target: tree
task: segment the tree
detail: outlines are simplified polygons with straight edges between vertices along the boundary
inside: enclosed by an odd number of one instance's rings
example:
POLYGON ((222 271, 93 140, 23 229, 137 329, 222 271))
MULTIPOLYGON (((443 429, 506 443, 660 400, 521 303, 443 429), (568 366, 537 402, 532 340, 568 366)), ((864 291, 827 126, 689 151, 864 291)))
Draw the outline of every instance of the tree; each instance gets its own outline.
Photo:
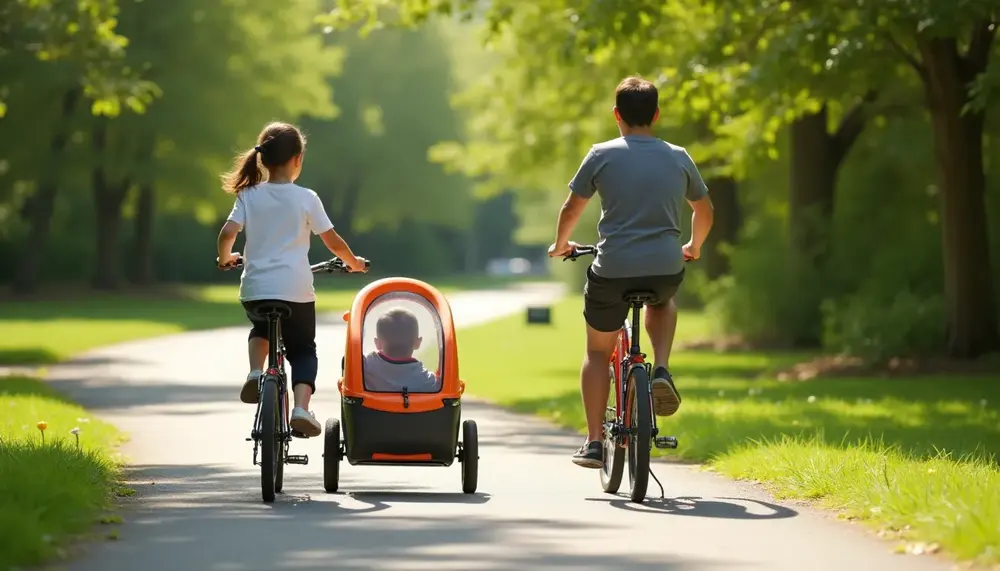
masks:
POLYGON ((307 110, 316 115, 332 115, 334 111, 325 77, 336 72, 339 62, 337 51, 323 47, 321 36, 308 15, 319 8, 315 0, 253 2, 239 9, 224 5, 210 6, 194 0, 179 0, 169 3, 151 3, 139 0, 124 0, 122 7, 122 31, 135 39, 128 54, 130 66, 141 69, 158 83, 165 96, 144 115, 129 115, 112 122, 95 119, 92 129, 92 181, 96 221, 96 256, 94 285, 109 290, 119 285, 122 210, 131 192, 138 190, 135 242, 132 252, 139 264, 132 273, 137 282, 151 282, 152 236, 157 187, 171 189, 173 196, 167 207, 189 209, 229 209, 232 201, 220 192, 204 192, 218 187, 218 174, 231 160, 234 151, 251 147, 263 123, 282 114, 291 120, 307 110), (261 21, 270 22, 262 30, 261 21))
MULTIPOLYGON (((123 65, 123 53, 128 41, 116 31, 117 3, 113 0, 8 0, 0 4, 0 67, 6 69, 0 87, 10 87, 8 78, 35 77, 44 71, 34 71, 39 66, 59 64, 72 69, 76 79, 82 84, 85 94, 95 99, 95 111, 114 114, 122 103, 139 110, 152 98, 154 86, 143 80, 132 70, 123 65)), ((0 90, 0 118, 5 112, 4 98, 0 90)))
MULTIPOLYGON (((744 8, 770 19, 786 30, 783 41, 757 45, 762 60, 771 62, 776 74, 779 62, 806 62, 814 68, 810 81, 815 84, 820 74, 839 79, 852 78, 869 90, 881 78, 894 77, 894 67, 906 65, 920 78, 931 119, 940 187, 949 355, 969 359, 997 349, 1000 345, 984 200, 983 139, 986 109, 999 75, 994 54, 998 8, 989 0, 938 2, 930 0, 905 0, 887 5, 856 0, 786 2, 762 8, 755 2, 720 1, 710 5, 729 15, 729 22, 746 21, 744 8)), ((785 82, 801 88, 802 77, 785 69, 782 73, 785 82)), ((751 26, 759 29, 760 19, 751 26)))
POLYGON ((391 231, 403 220, 462 228, 469 226, 472 212, 467 180, 460 176, 445 173, 440 166, 428 161, 428 151, 438 140, 462 137, 460 118, 450 107, 449 96, 453 88, 449 55, 442 39, 432 27, 420 30, 381 30, 363 39, 352 32, 331 34, 329 41, 344 48, 346 53, 342 74, 330 81, 340 113, 333 119, 314 118, 302 122, 309 138, 307 164, 303 172, 302 183, 316 190, 328 205, 335 223, 346 236, 376 228, 391 231))
MULTIPOLYGON (((323 21, 341 27, 363 22, 362 33, 389 24, 416 26, 437 12, 456 13, 463 18, 481 18, 487 30, 485 48, 492 50, 496 64, 494 71, 467 87, 457 102, 468 114, 469 140, 464 143, 445 142, 435 147, 434 159, 479 181, 479 191, 487 195, 518 187, 518 193, 546 192, 563 186, 590 143, 618 136, 609 110, 612 80, 642 69, 662 86, 663 127, 674 141, 693 142, 712 135, 708 124, 724 120, 724 115, 706 105, 693 109, 679 103, 681 90, 699 94, 693 82, 674 84, 672 80, 685 55, 669 42, 634 42, 629 34, 612 31, 602 35, 586 25, 580 13, 600 4, 596 1, 578 9, 579 3, 551 0, 529 4, 504 1, 491 3, 484 10, 472 3, 382 2, 378 0, 343 0, 323 21), (607 84, 593 81, 593 77, 608 77, 607 84), (696 130, 690 125, 698 120, 705 124, 696 130)), ((720 207, 725 210, 726 233, 717 234, 735 242, 739 224, 736 184, 727 172, 729 165, 711 159, 724 156, 708 145, 701 145, 697 159, 706 165, 713 184, 719 186, 720 207)), ((725 266, 717 257, 716 268, 725 266)))

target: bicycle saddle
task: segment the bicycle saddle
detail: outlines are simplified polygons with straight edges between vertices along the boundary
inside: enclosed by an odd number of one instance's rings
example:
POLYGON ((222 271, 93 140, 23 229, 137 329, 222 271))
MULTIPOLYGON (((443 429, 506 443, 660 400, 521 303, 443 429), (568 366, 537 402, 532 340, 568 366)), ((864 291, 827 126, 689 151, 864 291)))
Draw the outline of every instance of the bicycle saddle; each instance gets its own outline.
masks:
POLYGON ((623 299, 631 304, 643 304, 654 303, 658 300, 658 296, 655 292, 646 290, 628 290, 623 295, 623 299))
POLYGON ((276 301, 270 301, 265 303, 255 306, 249 311, 252 317, 263 320, 267 319, 269 315, 275 315, 279 318, 286 318, 290 316, 292 312, 291 307, 282 302, 276 301))

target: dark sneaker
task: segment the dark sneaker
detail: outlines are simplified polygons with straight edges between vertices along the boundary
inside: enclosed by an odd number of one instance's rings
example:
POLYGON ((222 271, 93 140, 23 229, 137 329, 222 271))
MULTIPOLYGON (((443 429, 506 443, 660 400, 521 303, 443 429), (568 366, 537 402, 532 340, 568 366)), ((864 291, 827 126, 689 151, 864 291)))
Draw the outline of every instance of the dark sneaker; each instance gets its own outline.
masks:
POLYGON ((248 375, 248 376, 240 392, 240 398, 243 403, 251 404, 255 404, 259 402, 259 380, 260 376, 252 373, 248 375))
POLYGON ((659 366, 655 368, 651 386, 652 396, 654 407, 654 411, 657 416, 670 416, 676 413, 681 403, 681 398, 675 387, 671 376, 665 367, 659 366))
POLYGON ((578 465, 587 468, 602 468, 603 444, 601 441, 592 441, 580 448, 573 456, 573 462, 578 465))

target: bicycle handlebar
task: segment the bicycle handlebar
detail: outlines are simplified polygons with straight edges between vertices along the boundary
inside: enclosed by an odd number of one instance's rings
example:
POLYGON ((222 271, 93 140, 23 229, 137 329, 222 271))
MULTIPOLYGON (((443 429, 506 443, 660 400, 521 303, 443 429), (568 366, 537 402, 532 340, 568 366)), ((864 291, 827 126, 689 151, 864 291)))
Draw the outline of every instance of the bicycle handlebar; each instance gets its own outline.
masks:
POLYGON ((570 260, 575 262, 580 257, 587 255, 597 255, 597 250, 596 246, 590 245, 579 245, 573 247, 572 251, 564 257, 563 261, 570 260))
MULTIPOLYGON (((331 273, 335 272, 352 273, 343 260, 337 257, 334 257, 329 260, 311 265, 310 268, 313 273, 320 273, 324 272, 331 273)), ((239 255, 235 263, 223 266, 218 266, 218 258, 217 263, 218 269, 226 271, 238 268, 243 267, 244 263, 244 258, 239 255)), ((365 260, 365 272, 372 266, 370 260, 365 260)))
MULTIPOLYGON (((580 257, 587 255, 592 255, 596 256, 597 252, 597 247, 592 245, 578 245, 573 247, 571 252, 563 257, 563 261, 570 260, 575 262, 580 257)), ((685 263, 692 260, 685 258, 685 263)))

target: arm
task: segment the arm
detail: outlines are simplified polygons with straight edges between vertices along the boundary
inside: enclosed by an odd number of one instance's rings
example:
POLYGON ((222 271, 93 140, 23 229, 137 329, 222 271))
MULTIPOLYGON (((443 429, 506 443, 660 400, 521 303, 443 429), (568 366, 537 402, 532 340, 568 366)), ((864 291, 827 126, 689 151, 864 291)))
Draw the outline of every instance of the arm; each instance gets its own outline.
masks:
POLYGON ((583 160, 577 172, 569 183, 570 193, 561 208, 558 216, 555 240, 548 252, 550 257, 564 256, 570 253, 574 245, 569 239, 590 199, 597 190, 595 178, 602 164, 596 150, 593 146, 583 160))
POLYGON ((700 255, 700 250, 708 236, 714 221, 714 208, 710 199, 708 189, 696 165, 688 153, 684 150, 684 156, 687 162, 686 166, 688 173, 688 184, 685 197, 693 210, 692 217, 692 236, 690 242, 683 247, 685 259, 698 259, 700 255))
POLYGON ((220 231, 217 240, 218 265, 223 266, 231 264, 239 257, 232 252, 237 235, 242 229, 245 219, 245 209, 242 197, 238 195, 236 199, 232 210, 226 221, 220 231))
POLYGON ((365 260, 356 256, 343 239, 334 229, 333 225, 326 213, 323 205, 317 194, 312 193, 310 205, 307 216, 307 223, 314 234, 319 235, 326 247, 346 264, 352 272, 363 272, 365 268, 365 260))
POLYGON ((238 257, 232 251, 237 235, 241 231, 241 226, 231 220, 227 220, 221 229, 217 239, 218 265, 223 266, 231 263, 238 257))
POLYGON ((572 247, 570 243, 570 237, 583 212, 590 200, 582 197, 575 193, 570 192, 559 211, 557 222, 555 246, 556 244, 556 250, 560 252, 569 250, 572 247))
POLYGON ((689 245, 694 260, 700 257, 700 250, 708 236, 714 221, 714 209, 710 197, 706 196, 696 201, 687 201, 693 210, 692 217, 692 236, 689 245))
MULTIPOLYGON (((325 245, 331 253, 343 260, 347 263, 357 258, 343 239, 332 227, 319 235, 325 245)), ((365 263, 361 262, 362 268, 365 263)))

